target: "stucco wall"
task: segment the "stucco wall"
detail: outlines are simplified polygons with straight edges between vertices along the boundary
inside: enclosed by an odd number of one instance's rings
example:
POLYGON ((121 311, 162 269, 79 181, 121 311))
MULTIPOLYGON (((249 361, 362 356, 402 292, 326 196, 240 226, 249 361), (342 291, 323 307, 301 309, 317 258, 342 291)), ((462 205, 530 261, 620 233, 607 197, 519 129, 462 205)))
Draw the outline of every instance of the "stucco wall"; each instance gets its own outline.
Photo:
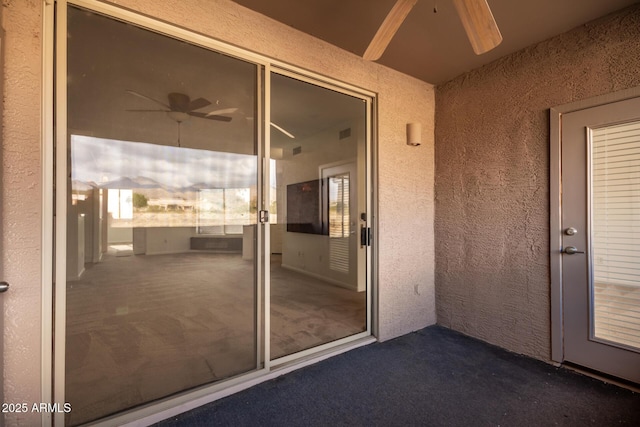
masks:
MULTIPOLYGON (((186 0, 178 2, 159 2, 155 0, 122 0, 115 2, 126 7, 266 55, 367 89, 378 93, 378 164, 379 238, 377 243, 379 251, 379 338, 384 340, 418 329, 435 322, 433 247, 433 151, 434 91, 432 86, 370 62, 250 11, 227 0, 186 0), (405 145, 405 126, 406 122, 421 122, 423 126, 423 145, 416 148, 405 145)), ((11 1, 3 1, 6 31, 5 103, 3 108, 2 269, 12 288, 4 297, 5 402, 40 402, 41 247, 42 189, 40 108, 41 104, 42 2, 37 0, 11 1)), ((26 425, 33 424, 38 414, 30 414, 22 422, 26 425)), ((6 416, 9 424, 16 424, 20 416, 14 414, 6 416)))
MULTIPOLYGON (((6 32, 4 58, 5 66, 3 74, 4 100, 2 111, 2 184, 1 193, 2 247, 1 262, 2 279, 10 283, 11 289, 1 296, 4 306, 3 317, 4 403, 40 402, 40 379, 41 265, 41 134, 40 130, 41 68, 41 9, 38 1, 3 1, 3 25, 6 32)), ((38 419, 37 414, 13 414, 4 414, 8 425, 20 424, 31 425, 38 419)))
POLYGON ((549 130, 548 109, 558 105, 640 85, 640 5, 632 7, 508 56, 438 87, 436 93, 436 294, 438 323, 511 350, 545 360, 550 360, 549 188, 549 130))

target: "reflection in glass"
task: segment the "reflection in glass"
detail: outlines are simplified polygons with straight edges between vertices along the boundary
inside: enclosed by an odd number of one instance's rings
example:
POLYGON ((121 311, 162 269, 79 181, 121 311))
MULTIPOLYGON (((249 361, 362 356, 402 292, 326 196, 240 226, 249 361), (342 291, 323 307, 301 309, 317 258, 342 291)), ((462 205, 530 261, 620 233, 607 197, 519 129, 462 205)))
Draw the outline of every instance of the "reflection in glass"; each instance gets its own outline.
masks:
POLYGON ((360 99, 288 77, 273 74, 271 82, 272 91, 271 118, 279 127, 271 126, 271 156, 278 184, 272 190, 278 210, 277 222, 271 224, 271 302, 271 358, 279 358, 366 331, 366 246, 360 245, 360 227, 366 227, 366 164, 365 103, 360 99))
POLYGON ((257 66, 72 7, 68 9, 68 161, 66 329, 66 362, 65 399, 74 408, 65 421, 69 425, 81 424, 167 396, 259 368, 257 341, 257 295, 253 232, 256 222, 258 177, 254 112, 256 108, 257 66))
POLYGON ((349 238, 351 226, 350 215, 350 201, 349 173, 339 174, 328 178, 329 203, 328 207, 329 211, 329 235, 330 239, 329 256, 329 269, 348 274, 350 266, 349 247, 349 238))

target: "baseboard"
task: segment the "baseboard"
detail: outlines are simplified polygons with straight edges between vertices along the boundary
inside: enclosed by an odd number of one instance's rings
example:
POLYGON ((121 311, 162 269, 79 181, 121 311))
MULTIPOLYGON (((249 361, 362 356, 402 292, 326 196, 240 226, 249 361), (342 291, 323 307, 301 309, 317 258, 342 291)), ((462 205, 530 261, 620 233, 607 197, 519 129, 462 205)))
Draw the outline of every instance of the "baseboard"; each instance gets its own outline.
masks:
POLYGON ((355 287, 344 282, 329 278, 325 276, 302 269, 288 265, 283 263, 281 266, 282 268, 302 274, 330 283, 339 287, 347 289, 353 291, 357 291, 357 286, 355 287))

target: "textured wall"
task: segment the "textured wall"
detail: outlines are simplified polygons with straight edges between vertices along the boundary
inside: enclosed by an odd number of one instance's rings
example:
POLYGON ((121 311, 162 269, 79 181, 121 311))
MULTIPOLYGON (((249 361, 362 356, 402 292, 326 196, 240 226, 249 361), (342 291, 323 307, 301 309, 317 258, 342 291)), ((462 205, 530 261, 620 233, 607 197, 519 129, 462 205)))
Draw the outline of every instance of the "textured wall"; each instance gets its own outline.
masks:
MULTIPOLYGON (((379 263, 379 338, 385 340, 435 323, 433 244, 433 171, 434 90, 432 86, 375 64, 257 14, 226 0, 188 0, 177 2, 159 2, 155 0, 121 0, 113 2, 129 8, 298 66, 359 86, 378 93, 378 127, 379 263), (423 145, 416 148, 405 145, 405 126, 406 122, 421 122, 423 126, 423 145)), ((12 283, 12 290, 4 296, 5 402, 39 402, 40 396, 41 218, 41 132, 40 127, 41 89, 41 26, 42 0, 4 0, 7 41, 5 80, 5 101, 3 110, 2 265, 6 279, 12 283)), ((32 414, 23 424, 32 425, 37 414, 32 414)), ((13 414, 8 420, 10 425, 18 422, 13 414)))
POLYGON ((516 53, 439 86, 436 92, 436 294, 438 323, 517 352, 545 360, 550 360, 549 194, 549 132, 548 109, 557 105, 640 85, 640 6, 637 5, 516 53))
MULTIPOLYGON (((41 45, 41 11, 39 1, 2 1, 5 32, 4 105, 2 111, 2 162, 1 215, 2 225, 0 269, 3 273, 2 279, 10 283, 11 289, 1 296, 4 306, 3 352, 4 356, 4 403, 40 402, 40 381, 41 263, 41 186, 40 159, 41 135, 40 131, 41 45)), ((34 425, 39 419, 38 414, 21 414, 11 413, 6 415, 6 425, 34 425)))

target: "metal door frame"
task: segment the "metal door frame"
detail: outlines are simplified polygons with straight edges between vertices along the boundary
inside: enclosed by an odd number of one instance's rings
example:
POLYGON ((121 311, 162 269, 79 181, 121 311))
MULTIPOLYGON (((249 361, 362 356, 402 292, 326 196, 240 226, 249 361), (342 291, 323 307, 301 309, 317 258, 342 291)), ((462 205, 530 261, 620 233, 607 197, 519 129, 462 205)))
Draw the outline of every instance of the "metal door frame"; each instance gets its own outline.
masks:
POLYGON ((563 323, 564 315, 563 311, 562 256, 563 239, 562 228, 562 177, 561 173, 562 125, 562 116, 569 113, 635 98, 640 97, 640 86, 558 106, 550 109, 550 230, 550 266, 551 284, 550 288, 551 312, 551 360, 558 363, 564 362, 564 334, 563 323))

